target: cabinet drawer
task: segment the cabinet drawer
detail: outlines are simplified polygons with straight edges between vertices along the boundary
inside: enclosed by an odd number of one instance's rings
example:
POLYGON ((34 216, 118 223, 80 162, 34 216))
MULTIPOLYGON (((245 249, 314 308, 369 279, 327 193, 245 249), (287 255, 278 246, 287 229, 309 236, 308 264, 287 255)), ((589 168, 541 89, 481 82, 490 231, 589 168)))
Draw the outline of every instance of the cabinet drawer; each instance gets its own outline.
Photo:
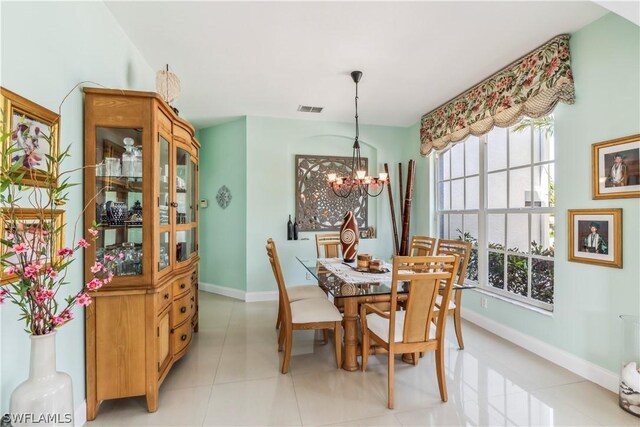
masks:
POLYGON ((174 355, 178 353, 184 349, 190 342, 192 337, 192 326, 191 322, 187 322, 179 327, 173 330, 173 351, 174 355))
POLYGON ((165 286, 161 289, 155 294, 156 300, 157 314, 161 313, 165 308, 167 306, 171 303, 172 299, 172 287, 170 284, 165 286))
POLYGON ((190 318, 193 312, 194 306, 194 299, 190 291, 183 296, 179 298, 174 301, 172 306, 173 314, 173 326, 178 325, 188 318, 190 318))
POLYGON ((190 288, 190 276, 182 276, 173 283, 173 295, 176 296, 188 291, 190 288))

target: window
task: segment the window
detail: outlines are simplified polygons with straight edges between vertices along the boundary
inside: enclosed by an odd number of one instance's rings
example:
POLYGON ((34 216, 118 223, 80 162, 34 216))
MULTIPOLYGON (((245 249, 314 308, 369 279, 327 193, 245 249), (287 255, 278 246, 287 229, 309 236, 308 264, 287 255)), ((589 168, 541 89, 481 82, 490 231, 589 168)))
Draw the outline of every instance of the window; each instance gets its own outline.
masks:
POLYGON ((551 119, 527 120, 509 129, 496 128, 482 137, 471 137, 438 155, 436 172, 438 233, 440 238, 472 241, 473 247, 467 272, 467 280, 478 284, 480 288, 548 310, 553 308, 554 262, 554 143, 551 119), (534 123, 547 123, 542 128, 534 123))

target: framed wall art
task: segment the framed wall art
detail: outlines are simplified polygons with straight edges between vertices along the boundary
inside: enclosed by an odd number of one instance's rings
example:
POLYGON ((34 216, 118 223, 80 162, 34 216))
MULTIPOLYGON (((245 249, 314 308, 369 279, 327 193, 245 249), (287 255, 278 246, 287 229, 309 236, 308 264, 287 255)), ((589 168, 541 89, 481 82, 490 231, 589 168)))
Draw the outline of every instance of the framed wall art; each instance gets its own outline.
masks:
MULTIPOLYGON (((64 247, 64 232, 57 234, 55 241, 51 237, 40 240, 42 236, 42 230, 47 230, 50 237, 56 235, 52 231, 63 226, 65 222, 65 210, 52 210, 47 209, 21 208, 12 211, 5 209, 0 211, 0 231, 2 239, 6 239, 15 232, 15 227, 24 227, 25 232, 20 234, 30 241, 27 245, 26 259, 37 262, 45 259, 49 261, 57 256, 57 252, 64 247), (30 235, 35 239, 29 239, 30 235), (46 255, 42 255, 43 251, 46 255)), ((9 275, 1 267, 0 272, 0 285, 10 283, 15 279, 15 275, 9 275)), ((17 262, 17 256, 14 254, 6 258, 7 262, 13 263, 17 262)), ((8 251, 8 245, 2 244, 0 256, 4 256, 8 251)), ((45 269, 40 270, 44 273, 45 269)))
MULTIPOLYGON (((295 191, 296 199, 295 215, 299 231, 335 231, 339 230, 346 212, 353 211, 359 230, 367 229, 368 225, 368 196, 353 192, 349 197, 343 198, 336 196, 327 184, 327 173, 337 173, 342 176, 351 174, 352 157, 323 156, 311 155, 295 155, 296 187, 295 191)), ((368 170, 368 158, 362 157, 363 169, 368 170)))
MULTIPOLYGON (((12 135, 4 142, 13 150, 9 158, 2 161, 8 161, 12 164, 20 163, 17 173, 25 173, 22 181, 24 185, 37 186, 45 186, 47 178, 57 179, 57 171, 47 160, 47 155, 54 157, 58 156, 59 132, 59 115, 27 99, 4 88, 0 88, 0 104, 2 108, 4 123, 8 125, 12 135)), ((4 146, 3 151, 8 147, 4 146)))
POLYGON ((612 267, 622 268, 622 209, 618 208, 610 209, 577 209, 568 211, 569 217, 569 261, 612 267))
POLYGON ((619 198, 640 197, 640 134, 597 143, 592 145, 592 193, 593 199, 604 199, 619 198))

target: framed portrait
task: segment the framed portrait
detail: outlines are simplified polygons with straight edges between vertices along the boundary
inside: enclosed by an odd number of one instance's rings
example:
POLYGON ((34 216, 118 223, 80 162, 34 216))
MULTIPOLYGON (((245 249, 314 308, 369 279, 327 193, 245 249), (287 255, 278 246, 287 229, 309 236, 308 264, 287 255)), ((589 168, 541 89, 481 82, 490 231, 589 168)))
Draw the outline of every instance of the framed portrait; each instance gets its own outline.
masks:
POLYGON ((569 261, 612 267, 622 268, 622 209, 618 208, 610 209, 587 209, 569 210, 569 261))
POLYGON ((627 198, 634 197, 640 197, 640 134, 597 143, 592 145, 592 193, 593 199, 627 198))
POLYGON ((44 186, 47 178, 57 179, 58 172, 47 160, 47 155, 54 157, 58 155, 59 133, 59 115, 4 88, 0 88, 0 104, 2 108, 4 123, 8 125, 11 135, 4 143, 15 149, 9 159, 2 159, 13 165, 19 162, 18 175, 24 171, 23 184, 31 186, 44 186))
MULTIPOLYGON (((20 224, 24 227, 24 235, 28 240, 30 236, 35 236, 40 234, 40 230, 45 229, 53 235, 52 231, 65 225, 65 210, 53 210, 53 215, 49 209, 44 211, 46 225, 41 218, 41 210, 30 208, 22 208, 18 209, 14 209, 13 214, 7 210, 0 210, 0 230, 3 239, 11 233, 14 233, 17 225, 20 224), (16 218, 14 222, 12 218, 16 218)), ((49 241, 42 247, 36 249, 45 250, 47 254, 54 254, 64 247, 64 231, 56 235, 55 241, 49 241)), ((16 279, 15 275, 9 275, 5 273, 4 268, 0 268, 0 285, 4 285, 10 283, 16 279)), ((43 255, 33 255, 34 248, 28 248, 26 255, 28 259, 36 261, 43 259, 43 255)), ((9 262, 14 262, 18 260, 15 254, 5 259, 9 262)), ((7 245, 2 245, 0 255, 6 254, 8 249, 7 245)))

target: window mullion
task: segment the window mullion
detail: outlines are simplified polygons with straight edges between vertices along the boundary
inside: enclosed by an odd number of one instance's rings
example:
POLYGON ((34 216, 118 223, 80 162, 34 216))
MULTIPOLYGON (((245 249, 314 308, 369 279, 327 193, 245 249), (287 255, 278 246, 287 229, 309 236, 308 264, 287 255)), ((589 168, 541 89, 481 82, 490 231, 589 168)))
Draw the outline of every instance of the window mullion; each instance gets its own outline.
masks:
POLYGON ((487 193, 486 189, 487 177, 486 171, 487 169, 486 146, 488 139, 487 133, 479 138, 479 176, 478 217, 478 240, 477 244, 478 258, 478 282, 481 287, 488 287, 488 260, 487 223, 487 216, 486 212, 487 202, 487 193))

